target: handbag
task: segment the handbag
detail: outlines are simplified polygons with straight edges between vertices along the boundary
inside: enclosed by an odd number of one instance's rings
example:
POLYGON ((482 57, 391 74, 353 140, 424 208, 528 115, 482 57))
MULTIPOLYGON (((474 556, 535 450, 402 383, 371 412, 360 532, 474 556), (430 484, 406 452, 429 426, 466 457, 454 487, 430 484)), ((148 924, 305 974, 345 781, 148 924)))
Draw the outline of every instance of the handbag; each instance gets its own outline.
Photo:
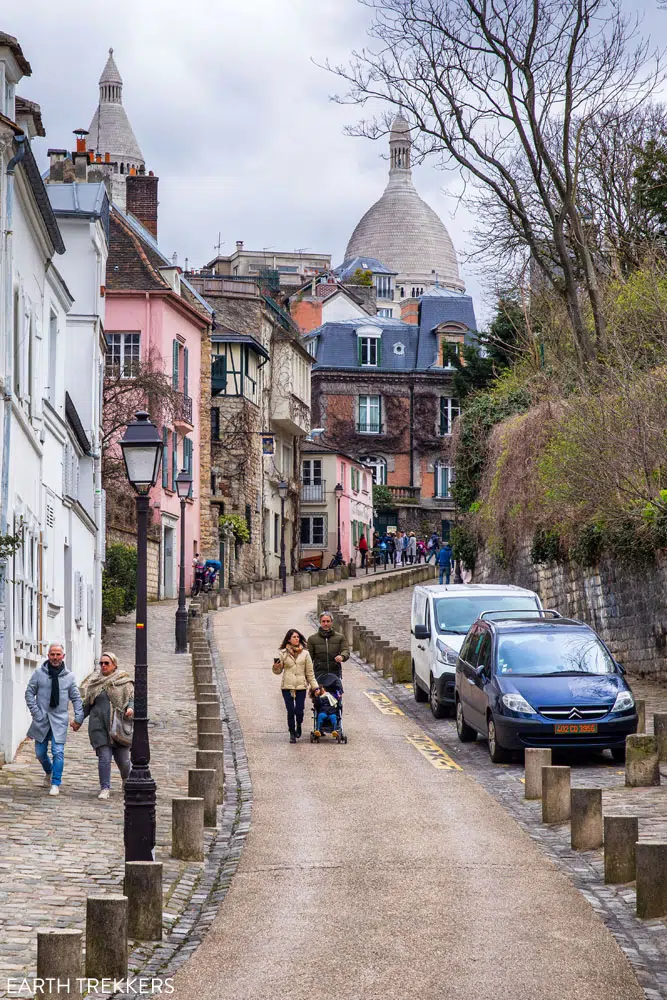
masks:
POLYGON ((120 711, 111 705, 109 732, 110 739, 119 746, 131 746, 133 737, 133 719, 127 717, 120 711))

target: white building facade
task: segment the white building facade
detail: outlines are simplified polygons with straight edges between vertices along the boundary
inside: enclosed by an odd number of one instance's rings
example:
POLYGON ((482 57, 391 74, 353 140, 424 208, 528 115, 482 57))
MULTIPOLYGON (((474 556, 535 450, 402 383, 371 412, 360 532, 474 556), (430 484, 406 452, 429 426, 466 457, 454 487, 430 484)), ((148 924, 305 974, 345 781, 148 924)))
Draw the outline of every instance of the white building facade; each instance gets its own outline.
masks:
POLYGON ((67 261, 63 236, 31 149, 32 138, 44 135, 38 106, 15 98, 15 86, 31 70, 16 39, 0 33, 0 384, 0 534, 16 538, 2 562, 0 581, 0 754, 11 761, 30 724, 23 694, 31 673, 44 659, 50 641, 64 642, 68 662, 79 679, 92 668, 100 642, 101 554, 99 537, 102 511, 96 516, 94 436, 99 425, 98 361, 84 368, 81 345, 88 339, 91 343, 90 355, 98 359, 102 322, 100 297, 106 258, 105 241, 100 237, 97 251, 87 221, 88 242, 67 261), (88 393, 92 398, 88 432, 76 405, 88 393), (75 305, 73 287, 79 295, 87 284, 91 292, 75 305))

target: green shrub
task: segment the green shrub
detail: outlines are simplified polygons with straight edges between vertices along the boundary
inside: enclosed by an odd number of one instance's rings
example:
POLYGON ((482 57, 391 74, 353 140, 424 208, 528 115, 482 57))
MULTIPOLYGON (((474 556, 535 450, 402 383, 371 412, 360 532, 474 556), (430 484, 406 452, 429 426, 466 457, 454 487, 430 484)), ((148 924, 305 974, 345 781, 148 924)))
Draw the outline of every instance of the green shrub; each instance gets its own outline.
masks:
POLYGON ((380 484, 375 484, 373 487, 373 506, 378 509, 390 507, 394 505, 394 500, 393 495, 388 486, 380 484))
POLYGON ((112 624, 119 615, 131 613, 136 606, 137 553, 136 548, 118 543, 108 545, 102 584, 102 613, 104 625, 112 624))
POLYGON ((220 516, 219 521, 220 528, 227 526, 231 528, 234 534, 236 542, 250 543, 250 532, 246 518, 238 514, 225 514, 220 516))
POLYGON ((558 532, 552 529, 538 528, 535 532, 530 552, 531 561, 535 564, 559 561, 562 561, 564 555, 560 536, 558 532))
POLYGON ((455 525, 451 531, 451 543, 453 556, 455 560, 460 559, 464 566, 474 572, 477 554, 477 541, 476 537, 469 529, 462 525, 455 525))
POLYGON ((604 537, 601 527, 597 524, 588 524, 582 528, 574 542, 570 547, 570 557, 574 562, 583 567, 590 567, 598 564, 604 547, 604 537))

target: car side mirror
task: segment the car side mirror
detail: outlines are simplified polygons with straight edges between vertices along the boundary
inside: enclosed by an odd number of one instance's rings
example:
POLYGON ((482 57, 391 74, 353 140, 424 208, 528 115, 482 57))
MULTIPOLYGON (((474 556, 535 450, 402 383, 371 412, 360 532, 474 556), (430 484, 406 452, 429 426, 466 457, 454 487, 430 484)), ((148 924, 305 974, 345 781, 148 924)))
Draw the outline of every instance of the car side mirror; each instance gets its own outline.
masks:
POLYGON ((622 676, 626 674, 626 669, 618 661, 614 661, 616 662, 616 666, 622 676))
POLYGON ((430 639, 430 630, 428 626, 419 624, 414 626, 414 635, 416 639, 421 640, 425 640, 430 639))
POLYGON ((486 665, 482 664, 476 668, 476 674, 480 677, 488 675, 488 671, 486 665))

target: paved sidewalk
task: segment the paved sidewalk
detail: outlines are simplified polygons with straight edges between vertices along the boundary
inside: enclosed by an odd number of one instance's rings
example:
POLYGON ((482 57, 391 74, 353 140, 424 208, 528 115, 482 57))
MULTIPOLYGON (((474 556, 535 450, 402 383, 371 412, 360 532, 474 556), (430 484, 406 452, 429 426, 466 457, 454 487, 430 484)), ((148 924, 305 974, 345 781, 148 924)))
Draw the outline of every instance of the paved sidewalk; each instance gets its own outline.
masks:
MULTIPOLYGON (((49 927, 85 928, 85 897, 98 891, 114 892, 121 886, 123 874, 123 804, 119 774, 112 764, 112 797, 106 802, 98 801, 97 759, 89 743, 86 722, 78 734, 69 733, 66 746, 65 769, 60 797, 50 798, 43 784, 43 772, 34 755, 34 744, 28 740, 20 749, 15 762, 0 769, 0 997, 6 997, 6 977, 35 976, 37 928, 49 927)), ((173 654, 175 601, 149 607, 149 706, 152 773, 158 785, 156 860, 164 862, 165 924, 173 923, 194 892, 203 867, 169 858, 171 835, 171 797, 187 794, 187 768, 195 766, 196 726, 190 656, 173 654)), ((134 672, 134 617, 121 620, 108 631, 104 646, 117 653, 121 665, 134 672)), ((145 946, 140 953, 148 955, 152 946, 145 946)))

